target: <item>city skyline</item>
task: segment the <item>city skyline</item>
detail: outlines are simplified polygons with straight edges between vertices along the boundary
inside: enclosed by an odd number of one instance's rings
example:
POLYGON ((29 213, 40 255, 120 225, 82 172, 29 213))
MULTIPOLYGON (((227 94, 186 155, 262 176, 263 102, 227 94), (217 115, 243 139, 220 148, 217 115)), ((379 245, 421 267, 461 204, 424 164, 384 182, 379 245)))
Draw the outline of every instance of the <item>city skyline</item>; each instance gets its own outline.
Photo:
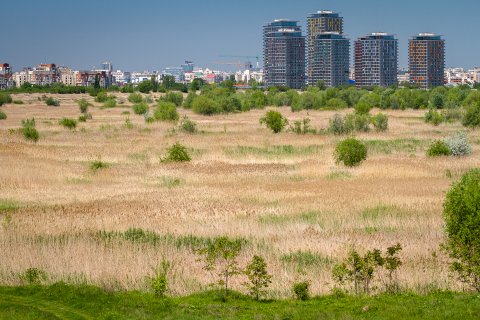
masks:
POLYGON ((364 1, 360 4, 353 1, 304 1, 295 4, 275 1, 229 3, 213 0, 206 4, 199 5, 188 0, 180 4, 137 1, 134 7, 125 1, 95 3, 89 0, 74 4, 53 0, 47 3, 26 1, 21 4, 10 2, 3 5, 2 9, 6 14, 3 19, 4 25, 11 25, 11 31, 4 33, 5 48, 0 53, 0 60, 9 63, 17 71, 26 66, 33 66, 39 63, 53 63, 70 66, 77 69, 89 69, 105 60, 112 61, 115 69, 136 70, 160 70, 169 66, 178 66, 185 60, 192 60, 198 65, 215 68, 214 62, 222 55, 262 55, 262 34, 257 30, 266 23, 280 18, 297 19, 305 34, 307 16, 320 10, 330 10, 341 13, 344 20, 344 33, 350 40, 374 32, 385 32, 394 34, 399 41, 399 68, 405 68, 408 64, 408 39, 422 32, 432 32, 443 36, 448 42, 447 67, 456 66, 471 68, 480 64, 476 53, 480 50, 480 43, 474 41, 474 29, 464 26, 476 19, 476 9, 480 9, 478 1, 458 0, 455 6, 434 1, 417 2, 409 0, 398 3, 385 3, 381 1, 364 1))

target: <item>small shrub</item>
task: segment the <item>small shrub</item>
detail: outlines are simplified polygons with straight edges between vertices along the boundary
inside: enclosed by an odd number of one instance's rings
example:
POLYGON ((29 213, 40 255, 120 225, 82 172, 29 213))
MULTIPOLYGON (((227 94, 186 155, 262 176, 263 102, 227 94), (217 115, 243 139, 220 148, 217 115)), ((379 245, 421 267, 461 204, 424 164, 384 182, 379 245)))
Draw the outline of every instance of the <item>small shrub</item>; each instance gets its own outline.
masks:
POLYGON ((181 93, 175 92, 167 92, 163 98, 162 96, 162 100, 166 102, 170 102, 175 104, 178 107, 182 105, 183 101, 183 96, 181 93))
POLYGON ((128 101, 134 104, 139 104, 143 102, 143 96, 139 93, 131 93, 128 97, 128 101))
POLYGON ((265 289, 271 284, 271 280, 272 276, 268 274, 267 270, 267 266, 265 260, 261 257, 255 255, 245 269, 245 273, 249 280, 249 282, 245 282, 244 284, 249 291, 250 295, 256 300, 260 300, 261 296, 265 294, 265 289))
POLYGON ((160 298, 164 297, 168 289, 168 284, 167 273, 170 268, 170 264, 167 260, 163 260, 160 266, 155 270, 154 275, 147 279, 150 289, 154 292, 155 296, 160 298))
POLYGON ((147 113, 149 109, 149 107, 147 103, 140 102, 142 103, 135 104, 133 107, 133 112, 138 115, 143 115, 147 113))
POLYGON ((433 109, 429 109, 429 110, 425 115, 424 120, 426 123, 430 123, 434 125, 435 126, 437 126, 444 122, 444 118, 442 114, 437 111, 433 109))
POLYGON ((311 133, 315 134, 316 132, 316 130, 310 127, 310 122, 311 122, 310 118, 307 117, 302 120, 295 121, 293 126, 290 127, 290 130, 295 133, 298 134, 303 134, 311 133))
POLYGON ((0 120, 4 120, 7 119, 7 115, 2 111, 0 111, 0 120))
POLYGON ((260 119, 260 124, 264 124, 276 134, 282 131, 288 123, 288 120, 279 112, 271 110, 267 112, 265 116, 260 119))
POLYGON ((81 122, 87 122, 87 117, 86 115, 82 115, 78 117, 78 121, 81 122))
POLYGON ((358 166, 362 161, 366 160, 367 156, 367 149, 365 145, 357 139, 353 138, 348 138, 348 139, 341 141, 336 147, 334 155, 337 163, 342 163, 346 166, 352 167, 354 166, 358 166))
POLYGON ((350 133, 350 129, 345 126, 345 121, 343 117, 339 114, 335 114, 330 120, 329 123, 329 127, 328 131, 336 135, 340 135, 350 133))
POLYGON ((445 122, 452 123, 456 121, 460 121, 463 119, 464 115, 462 109, 456 108, 452 108, 450 109, 446 109, 441 112, 442 116, 443 117, 445 122))
POLYGON ((24 101, 20 100, 13 100, 13 104, 19 105, 23 105, 24 103, 24 101))
POLYGON ((480 126, 480 102, 477 103, 477 104, 469 106, 466 110, 466 112, 463 118, 462 123, 465 127, 475 128, 480 126))
POLYGON ((51 97, 50 97, 46 99, 45 102, 47 106, 56 106, 54 107, 60 106, 60 101, 51 97))
POLYGON ((222 109, 216 101, 207 97, 203 96, 197 96, 192 103, 192 110, 196 113, 204 115, 208 115, 208 116, 220 113, 223 111, 222 109))
POLYGON ((444 206, 444 217, 446 225, 446 229, 447 238, 444 248, 452 259, 451 270, 458 274, 461 281, 469 285, 480 293, 480 185, 480 169, 474 169, 464 175, 459 182, 455 183, 447 194, 444 206))
POLYGON ((180 126, 181 130, 188 133, 192 133, 192 134, 197 132, 197 123, 191 120, 186 116, 185 116, 181 119, 180 126))
POLYGON ((439 140, 435 141, 434 141, 427 151, 427 156, 431 157, 444 156, 448 156, 452 155, 452 152, 449 147, 444 141, 439 140))
POLYGON ((74 119, 68 118, 64 118, 59 121, 59 124, 71 130, 75 129, 77 126, 77 121, 74 119))
POLYGON ((109 168, 110 166, 109 164, 100 160, 96 160, 91 162, 89 167, 93 172, 97 172, 96 171, 109 168))
POLYGON ((106 102, 110 98, 107 93, 108 92, 100 91, 102 92, 98 92, 95 98, 95 102, 102 103, 106 102))
POLYGON ((27 285, 39 285, 46 281, 48 277, 46 272, 37 268, 29 268, 19 275, 19 277, 22 282, 27 285))
POLYGON ((33 117, 32 119, 28 119, 22 120, 22 133, 24 137, 26 140, 30 140, 36 143, 39 139, 39 134, 35 127, 36 125, 35 120, 33 117))
POLYGON ((167 154, 166 158, 163 159, 163 161, 172 162, 187 162, 191 161, 191 158, 188 152, 187 148, 179 143, 176 143, 167 150, 167 154))
POLYGON ((347 282, 351 283, 356 295, 361 293, 370 294, 371 283, 375 275, 376 267, 384 265, 384 261, 380 251, 376 249, 372 251, 367 251, 365 255, 361 255, 355 250, 351 250, 348 257, 345 261, 334 266, 332 273, 333 278, 338 284, 343 285, 347 282))
POLYGON ((293 291, 297 300, 304 301, 306 301, 310 299, 310 283, 306 281, 302 282, 296 283, 293 285, 293 291))
POLYGON ((189 93, 183 103, 183 107, 187 109, 191 109, 192 107, 193 102, 197 96, 195 92, 193 91, 189 93))
POLYGON ((387 131, 388 129, 388 124, 389 120, 387 115, 382 113, 380 113, 373 117, 372 117, 371 121, 376 131, 387 131))
POLYGON ((103 108, 115 108, 117 105, 117 103, 115 99, 114 98, 110 98, 106 100, 103 105, 103 108))
POLYGON ((83 98, 77 102, 79 106, 80 112, 84 114, 88 112, 88 108, 90 105, 90 104, 87 100, 83 98))
POLYGON ((133 129, 134 127, 134 125, 133 124, 129 118, 127 118, 126 117, 125 122, 124 124, 125 128, 129 129, 133 129))
POLYGON ((361 113, 351 113, 346 116, 345 121, 345 130, 348 131, 357 131, 366 132, 370 131, 370 118, 369 114, 361 113))
POLYGON ((472 148, 468 140, 468 138, 466 134, 462 132, 460 132, 444 140, 444 142, 448 147, 451 151, 452 156, 463 156, 470 155, 472 152, 472 148))
POLYGON ((12 99, 10 95, 6 93, 0 93, 0 106, 4 105, 5 104, 12 103, 12 99))
POLYGON ((154 113, 154 116, 156 120, 165 121, 176 121, 179 119, 179 115, 176 109, 176 105, 174 103, 168 102, 159 102, 159 103, 154 113))

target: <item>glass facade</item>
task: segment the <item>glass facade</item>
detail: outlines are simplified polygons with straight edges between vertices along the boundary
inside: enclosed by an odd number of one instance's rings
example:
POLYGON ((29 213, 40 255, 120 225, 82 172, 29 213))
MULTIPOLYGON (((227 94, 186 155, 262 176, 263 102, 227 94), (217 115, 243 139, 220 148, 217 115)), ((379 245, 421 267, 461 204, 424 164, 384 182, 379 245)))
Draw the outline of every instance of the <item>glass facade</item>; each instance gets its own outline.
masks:
POLYGON ((440 36, 432 34, 421 34, 409 40, 409 59, 410 81, 421 88, 426 89, 444 85, 445 55, 445 42, 440 36))
POLYGON ((296 21, 284 20, 276 20, 268 24, 263 27, 264 49, 264 69, 266 86, 284 86, 295 89, 302 89, 305 85, 305 38, 302 34, 301 28, 296 21))
POLYGON ((355 43, 354 55, 355 63, 355 79, 357 87, 365 87, 380 86, 387 87, 398 83, 397 77, 398 69, 398 40, 392 35, 381 33, 375 33, 359 38, 355 43))
POLYGON ((349 76, 350 58, 349 54, 350 46, 350 41, 343 36, 337 33, 325 33, 317 35, 313 52, 311 67, 311 75, 308 84, 313 85, 319 81, 324 81, 326 86, 337 86, 349 84, 349 76))
POLYGON ((343 18, 337 13, 330 11, 318 11, 317 13, 311 14, 307 17, 307 64, 308 82, 313 85, 314 81, 313 76, 314 70, 314 55, 316 39, 319 34, 332 32, 334 33, 343 34, 343 18))

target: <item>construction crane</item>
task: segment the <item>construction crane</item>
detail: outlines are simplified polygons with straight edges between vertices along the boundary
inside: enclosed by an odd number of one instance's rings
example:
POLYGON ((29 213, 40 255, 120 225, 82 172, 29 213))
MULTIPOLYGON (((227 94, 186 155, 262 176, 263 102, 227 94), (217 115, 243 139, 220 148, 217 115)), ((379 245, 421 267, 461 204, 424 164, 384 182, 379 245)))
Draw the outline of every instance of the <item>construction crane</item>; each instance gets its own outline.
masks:
POLYGON ((216 62, 212 62, 216 65, 231 65, 236 66, 239 70, 248 69, 252 67, 250 63, 247 64, 247 63, 240 61, 214 61, 216 62))
POLYGON ((256 61, 256 67, 258 70, 259 66, 259 57, 258 55, 254 56, 245 56, 227 55, 222 55, 219 57, 224 58, 238 58, 253 59, 251 60, 255 59, 256 61))

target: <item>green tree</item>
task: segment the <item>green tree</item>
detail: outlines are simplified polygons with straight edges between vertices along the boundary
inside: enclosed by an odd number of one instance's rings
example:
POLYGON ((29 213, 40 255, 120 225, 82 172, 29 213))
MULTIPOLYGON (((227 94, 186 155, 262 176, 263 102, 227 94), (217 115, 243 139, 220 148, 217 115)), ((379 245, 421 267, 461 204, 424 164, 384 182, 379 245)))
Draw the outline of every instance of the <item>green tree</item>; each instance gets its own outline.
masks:
POLYGON ((341 141, 336 147, 334 155, 337 163, 342 163, 346 166, 352 167, 357 166, 363 161, 367 159, 367 149, 365 145, 357 139, 353 138, 348 138, 348 139, 341 141))
POLYGON ((218 279, 215 283, 224 288, 223 291, 222 297, 224 301, 227 299, 230 282, 232 277, 242 273, 238 265, 237 258, 242 249, 242 242, 239 240, 232 240, 226 237, 215 238, 212 243, 201 249, 197 250, 198 255, 204 256, 205 265, 203 269, 216 273, 218 279))
POLYGON ((288 121, 280 112, 271 110, 267 112, 265 116, 260 119, 260 124, 264 124, 276 134, 282 131, 288 123, 288 121))
POLYGON ((444 215, 446 226, 447 241, 444 245, 452 260, 451 269, 458 274, 460 280, 469 285, 480 293, 480 169, 474 169, 464 175, 459 182, 455 183, 447 194, 444 206, 444 215))
POLYGON ((266 293, 265 289, 271 284, 271 280, 272 276, 268 274, 267 270, 267 266, 265 260, 261 257, 255 255, 245 269, 245 273, 250 281, 243 284, 248 288, 249 292, 257 301, 261 299, 259 298, 266 293))
POLYGON ((154 116, 156 120, 165 121, 176 121, 179 119, 179 115, 177 111, 176 106, 174 103, 170 102, 166 102, 160 101, 154 113, 154 116))

